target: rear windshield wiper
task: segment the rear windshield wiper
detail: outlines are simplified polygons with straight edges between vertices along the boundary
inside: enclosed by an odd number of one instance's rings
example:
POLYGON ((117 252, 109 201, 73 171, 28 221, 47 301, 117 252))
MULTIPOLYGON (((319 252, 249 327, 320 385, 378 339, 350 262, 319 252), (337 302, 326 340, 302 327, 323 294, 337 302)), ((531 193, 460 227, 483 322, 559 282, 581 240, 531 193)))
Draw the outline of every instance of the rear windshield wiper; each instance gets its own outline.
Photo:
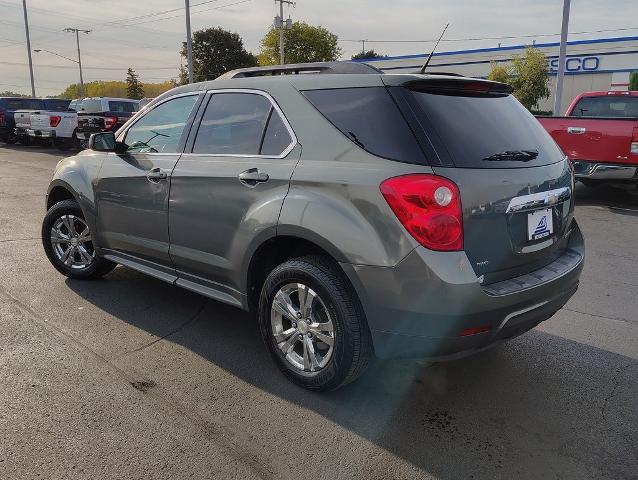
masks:
POLYGON ((520 161, 525 162, 533 160, 539 156, 539 152, 535 150, 513 150, 511 151, 506 151, 494 154, 490 156, 484 158, 481 160, 488 161, 520 161))

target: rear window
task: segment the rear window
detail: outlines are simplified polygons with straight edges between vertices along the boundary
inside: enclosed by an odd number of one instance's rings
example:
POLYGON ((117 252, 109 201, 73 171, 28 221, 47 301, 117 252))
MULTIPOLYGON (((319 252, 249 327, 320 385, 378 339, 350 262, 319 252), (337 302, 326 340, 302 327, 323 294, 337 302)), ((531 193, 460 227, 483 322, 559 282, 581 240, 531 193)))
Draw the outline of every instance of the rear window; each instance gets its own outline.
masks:
POLYGON ((608 96, 588 97, 584 97, 579 100, 572 111, 571 116, 576 117, 593 117, 616 118, 638 118, 638 97, 634 97, 627 95, 606 95, 608 96))
POLYGON ((46 110, 57 111, 67 111, 71 100, 67 100, 61 99, 59 100, 55 99, 48 99, 44 101, 46 110))
POLYGON ((545 165, 560 161, 565 157, 551 137, 536 119, 512 95, 461 95, 416 91, 412 91, 408 96, 416 106, 415 111, 428 135, 433 141, 444 164, 450 164, 462 168, 515 168, 545 165))
POLYGON ((425 163, 424 156, 413 134, 394 101, 384 87, 362 87, 356 88, 314 90, 303 91, 304 95, 329 121, 345 135, 362 148, 375 155, 390 159, 412 163, 425 163))
POLYGON ((80 111, 88 113, 97 113, 102 111, 101 100, 82 100, 79 112, 80 111))
POLYGON ((130 113, 135 112, 139 110, 139 102, 113 101, 109 101, 108 104, 110 112, 121 112, 130 113))

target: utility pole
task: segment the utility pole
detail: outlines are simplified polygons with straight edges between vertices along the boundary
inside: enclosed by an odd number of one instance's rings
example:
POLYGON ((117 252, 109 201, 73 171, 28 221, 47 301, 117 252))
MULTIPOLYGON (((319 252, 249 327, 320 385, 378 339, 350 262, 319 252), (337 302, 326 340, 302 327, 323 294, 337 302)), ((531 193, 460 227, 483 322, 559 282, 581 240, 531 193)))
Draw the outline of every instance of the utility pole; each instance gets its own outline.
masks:
POLYGON ((81 60, 81 55, 79 37, 80 32, 87 34, 91 32, 91 30, 86 30, 75 28, 68 27, 63 30, 70 33, 75 33, 76 35, 77 50, 78 56, 78 60, 77 62, 79 67, 80 87, 80 97, 85 97, 85 89, 83 81, 82 67, 81 60))
POLYGON ((570 0, 564 0, 563 11, 561 36, 558 67, 556 85, 556 89, 553 113, 553 115, 560 116, 562 112, 562 102, 563 84, 566 59, 566 51, 568 32, 570 8, 570 0))
POLYGON ((366 49, 365 51, 365 41, 367 41, 363 39, 361 40, 362 42, 362 52, 365 56, 366 49))
POLYGON ((185 0, 186 32, 187 30, 187 53, 188 73, 188 77, 189 83, 193 83, 193 72, 192 49, 191 22, 190 13, 190 7, 189 0, 185 0))
POLYGON ((283 65, 285 64, 284 46, 284 34, 286 29, 292 29, 292 21, 290 18, 284 22, 283 17, 283 7, 284 3, 290 5, 294 6, 296 4, 292 1, 288 0, 275 0, 276 4, 278 1, 280 9, 280 13, 279 16, 275 17, 275 28, 279 28, 279 36, 280 58, 280 64, 283 65))
POLYGON ((26 0, 23 0, 23 6, 25 29, 26 39, 27 45, 30 76, 31 90, 32 96, 34 99, 36 95, 35 92, 34 79, 31 50, 29 29, 27 11, 26 0))

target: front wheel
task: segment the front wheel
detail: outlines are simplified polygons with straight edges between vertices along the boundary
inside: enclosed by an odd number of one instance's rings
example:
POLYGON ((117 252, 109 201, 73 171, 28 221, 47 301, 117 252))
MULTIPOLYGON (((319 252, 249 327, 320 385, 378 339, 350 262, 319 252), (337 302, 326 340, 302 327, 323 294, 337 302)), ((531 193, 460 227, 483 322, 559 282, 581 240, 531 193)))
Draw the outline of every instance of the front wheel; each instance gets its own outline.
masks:
POLYGON ((305 388, 318 391, 335 389, 356 379, 365 369, 373 354, 372 339, 359 299, 344 274, 335 262, 328 258, 320 256, 309 256, 290 260, 276 267, 268 276, 263 286, 260 299, 259 318, 262 336, 274 360, 289 379, 305 388))
POLYGON ((52 206, 45 215, 42 226, 42 239, 45 252, 53 266, 61 273, 71 278, 84 279, 99 278, 111 271, 117 265, 109 260, 98 257, 94 248, 91 232, 85 220, 82 210, 75 200, 65 200, 52 206))

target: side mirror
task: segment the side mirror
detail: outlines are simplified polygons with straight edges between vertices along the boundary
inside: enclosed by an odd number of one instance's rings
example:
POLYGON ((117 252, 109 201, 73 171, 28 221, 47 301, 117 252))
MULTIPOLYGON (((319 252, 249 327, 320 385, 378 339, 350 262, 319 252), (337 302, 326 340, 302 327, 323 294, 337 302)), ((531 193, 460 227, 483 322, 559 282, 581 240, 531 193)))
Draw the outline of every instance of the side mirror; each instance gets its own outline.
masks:
POLYGON ((89 149, 102 152, 107 152, 124 153, 127 148, 124 143, 116 141, 115 136, 113 132, 101 132, 92 134, 89 139, 88 146, 89 149))

